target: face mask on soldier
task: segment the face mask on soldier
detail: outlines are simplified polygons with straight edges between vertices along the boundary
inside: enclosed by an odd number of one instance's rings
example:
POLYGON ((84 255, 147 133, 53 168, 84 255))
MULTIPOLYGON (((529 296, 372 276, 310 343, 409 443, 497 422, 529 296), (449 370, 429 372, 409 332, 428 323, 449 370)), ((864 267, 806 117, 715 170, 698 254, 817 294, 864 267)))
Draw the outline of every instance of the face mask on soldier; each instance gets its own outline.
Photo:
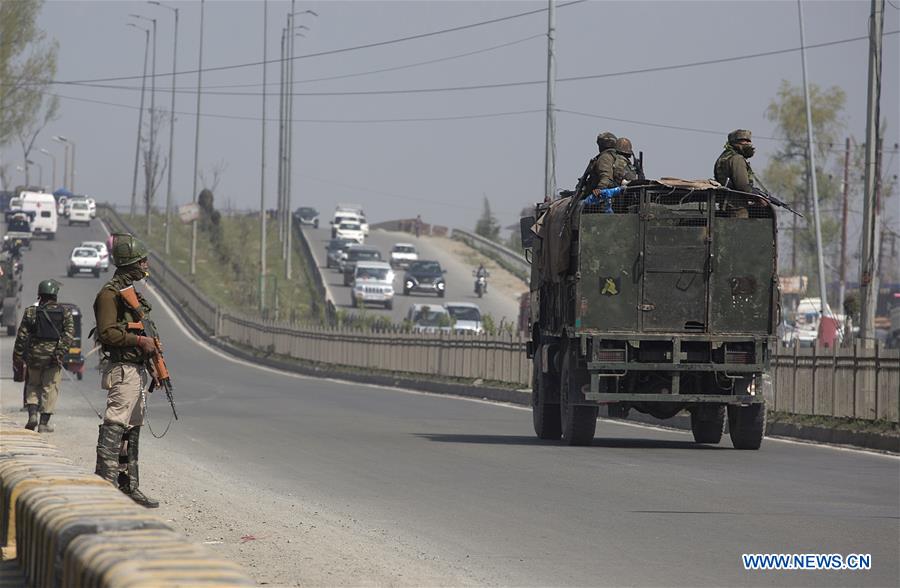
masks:
POLYGON ((751 144, 746 143, 742 144, 738 144, 736 147, 736 150, 739 154, 748 159, 752 157, 755 153, 755 147, 751 144))

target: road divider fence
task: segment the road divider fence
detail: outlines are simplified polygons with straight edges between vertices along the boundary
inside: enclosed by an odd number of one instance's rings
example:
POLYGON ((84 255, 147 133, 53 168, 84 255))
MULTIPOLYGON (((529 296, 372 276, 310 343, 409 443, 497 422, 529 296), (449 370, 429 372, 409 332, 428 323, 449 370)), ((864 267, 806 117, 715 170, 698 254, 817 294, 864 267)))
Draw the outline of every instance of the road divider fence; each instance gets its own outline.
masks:
MULTIPOLYGON (((151 253, 152 260, 151 279, 196 325, 201 334, 220 338, 265 354, 274 354, 303 361, 367 370, 474 380, 478 379, 527 388, 531 385, 532 367, 525 353, 526 341, 520 334, 493 336, 458 335, 453 333, 425 334, 409 333, 402 330, 373 331, 333 326, 309 326, 262 320, 224 309, 212 302, 155 253, 151 253)), ((855 347, 823 348, 778 347, 773 354, 774 409, 787 413, 896 422, 900 419, 900 349, 855 347)), ((108 221, 118 230, 130 231, 129 227, 110 207, 108 221)), ((312 259, 310 266, 324 284, 319 268, 312 259)), ((309 252, 309 242, 303 239, 304 245, 309 252)), ((528 264, 523 258, 515 263, 528 264)))

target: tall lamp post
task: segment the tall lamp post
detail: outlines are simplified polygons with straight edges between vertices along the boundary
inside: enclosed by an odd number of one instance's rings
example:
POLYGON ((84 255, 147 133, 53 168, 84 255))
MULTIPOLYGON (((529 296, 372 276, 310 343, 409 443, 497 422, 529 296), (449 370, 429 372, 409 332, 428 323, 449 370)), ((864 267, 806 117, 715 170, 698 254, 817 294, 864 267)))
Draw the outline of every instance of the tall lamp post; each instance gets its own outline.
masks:
POLYGON ((51 158, 52 162, 52 190, 56 190, 57 183, 56 178, 57 178, 56 157, 49 151, 45 148, 40 148, 39 152, 51 158))
POLYGON ((70 182, 70 147, 71 141, 65 137, 57 135, 52 137, 52 140, 63 144, 65 148, 64 159, 64 174, 63 183, 67 184, 67 188, 74 193, 73 185, 70 182))
MULTIPOLYGON (((192 202, 197 203, 198 158, 199 154, 200 130, 201 94, 202 71, 203 67, 203 39, 205 4, 205 0, 200 0, 199 58, 197 84, 197 96, 195 126, 195 138, 193 172, 192 191, 192 202)), ((196 271, 197 221, 195 218, 192 222, 192 231, 190 257, 190 275, 195 275, 196 271)))
POLYGON ((294 26, 296 17, 307 14, 318 18, 318 13, 312 10, 293 12, 294 0, 292 0, 292 9, 291 13, 289 43, 290 59, 288 71, 288 89, 289 97, 287 105, 287 131, 288 139, 287 150, 288 154, 286 192, 284 204, 284 222, 286 237, 284 242, 285 276, 288 280, 292 278, 291 254, 292 250, 292 221, 290 212, 292 200, 292 164, 293 142, 293 91, 294 69, 294 41, 297 35, 295 29, 309 29, 303 25, 294 26))
POLYGON ((38 184, 43 188, 43 168, 41 164, 32 160, 28 159, 27 158, 26 163, 29 166, 34 165, 38 166, 39 170, 39 180, 38 184))
POLYGON ((134 216, 136 212, 136 202, 137 180, 139 164, 140 143, 141 141, 146 84, 147 66, 149 50, 149 30, 133 23, 127 23, 127 26, 137 29, 145 33, 145 48, 144 55, 141 93, 138 122, 134 162, 132 188, 131 198, 130 215, 134 216))
POLYGON ((174 133, 176 84, 178 36, 179 9, 167 5, 155 0, 149 0, 150 4, 171 10, 174 14, 174 38, 172 72, 171 100, 170 113, 170 129, 168 163, 168 171, 165 216, 166 222, 165 231, 164 250, 167 255, 170 253, 170 240, 171 218, 173 173, 174 155, 174 133))
POLYGON ((157 37, 157 19, 133 13, 128 16, 151 22, 153 41, 152 64, 151 89, 150 94, 151 98, 149 128, 149 156, 146 161, 145 178, 145 191, 146 231, 148 238, 151 231, 151 194, 158 164, 155 148, 156 120, 155 102, 156 72, 157 37))

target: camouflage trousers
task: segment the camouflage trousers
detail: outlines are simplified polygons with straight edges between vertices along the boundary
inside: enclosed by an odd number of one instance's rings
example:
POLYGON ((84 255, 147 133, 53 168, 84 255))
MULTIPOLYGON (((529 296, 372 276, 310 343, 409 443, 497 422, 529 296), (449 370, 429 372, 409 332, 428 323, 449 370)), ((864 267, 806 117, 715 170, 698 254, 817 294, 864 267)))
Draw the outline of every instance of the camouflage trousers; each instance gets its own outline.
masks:
POLYGON ((58 365, 53 364, 48 366, 38 367, 29 366, 27 376, 25 388, 25 404, 39 405, 39 412, 47 414, 53 414, 58 399, 62 368, 58 365))
POLYGON ((142 395, 144 367, 134 364, 122 362, 108 364, 103 372, 101 379, 101 387, 107 391, 107 402, 103 422, 107 424, 118 424, 127 428, 132 427, 138 427, 143 424, 144 410, 144 400, 142 395))

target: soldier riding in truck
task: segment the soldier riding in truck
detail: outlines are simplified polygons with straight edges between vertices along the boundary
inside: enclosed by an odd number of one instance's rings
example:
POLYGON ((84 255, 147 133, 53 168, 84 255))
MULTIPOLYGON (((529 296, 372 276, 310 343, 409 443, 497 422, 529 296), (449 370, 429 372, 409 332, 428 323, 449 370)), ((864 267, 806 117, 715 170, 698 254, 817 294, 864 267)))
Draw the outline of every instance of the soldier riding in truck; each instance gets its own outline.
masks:
POLYGON ((664 420, 689 411, 695 442, 716 444, 721 438, 726 417, 733 446, 740 449, 759 449, 765 431, 767 374, 779 311, 775 213, 773 202, 764 196, 733 191, 709 180, 693 181, 664 178, 657 180, 635 180, 626 185, 594 192, 581 190, 554 201, 536 204, 534 215, 521 219, 522 241, 531 267, 527 352, 534 369, 532 399, 534 428, 539 439, 563 439, 570 445, 589 445, 594 436, 599 406, 609 406, 609 415, 625 417, 631 408, 664 420))

